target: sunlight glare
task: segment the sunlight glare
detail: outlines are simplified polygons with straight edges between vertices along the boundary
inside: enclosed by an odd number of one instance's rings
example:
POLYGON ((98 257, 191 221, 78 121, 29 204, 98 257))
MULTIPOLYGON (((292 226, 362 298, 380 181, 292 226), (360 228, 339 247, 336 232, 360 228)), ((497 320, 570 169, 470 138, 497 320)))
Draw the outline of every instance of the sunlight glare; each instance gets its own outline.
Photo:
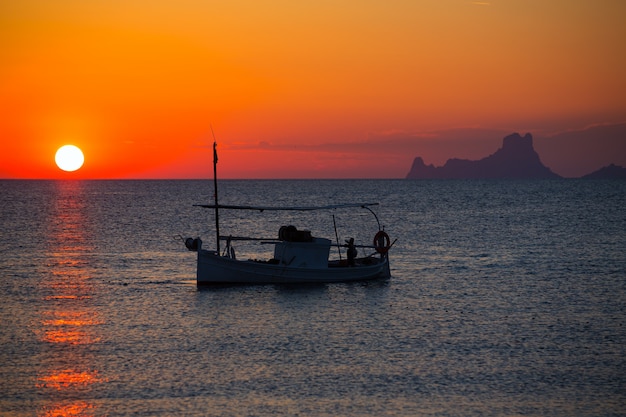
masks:
POLYGON ((55 161, 58 167, 62 170, 70 172, 75 171, 82 167, 84 160, 84 156, 81 150, 77 147, 73 145, 65 145, 58 149, 55 155, 55 161))

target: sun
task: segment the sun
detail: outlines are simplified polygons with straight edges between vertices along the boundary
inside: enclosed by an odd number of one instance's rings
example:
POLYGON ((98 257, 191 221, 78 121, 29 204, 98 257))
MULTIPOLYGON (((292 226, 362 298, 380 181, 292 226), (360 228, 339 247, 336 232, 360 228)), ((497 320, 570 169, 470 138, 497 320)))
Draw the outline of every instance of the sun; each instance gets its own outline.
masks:
POLYGON ((58 149, 55 155, 55 161, 58 167, 62 170, 70 172, 75 171, 82 167, 84 160, 84 156, 81 150, 77 147, 73 145, 64 145, 58 149))

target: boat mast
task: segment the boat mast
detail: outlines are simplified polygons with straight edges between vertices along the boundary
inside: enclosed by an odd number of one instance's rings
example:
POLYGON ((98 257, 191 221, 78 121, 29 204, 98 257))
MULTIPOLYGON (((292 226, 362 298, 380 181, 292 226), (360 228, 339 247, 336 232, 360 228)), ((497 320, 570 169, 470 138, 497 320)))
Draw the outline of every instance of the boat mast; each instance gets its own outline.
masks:
POLYGON ((215 136, 211 125, 211 129, 213 136, 214 140, 213 149, 213 162, 214 184, 214 192, 215 214, 216 246, 217 254, 220 255, 220 240, 219 221, 218 198, 217 173, 217 165, 218 159, 217 154, 215 136))

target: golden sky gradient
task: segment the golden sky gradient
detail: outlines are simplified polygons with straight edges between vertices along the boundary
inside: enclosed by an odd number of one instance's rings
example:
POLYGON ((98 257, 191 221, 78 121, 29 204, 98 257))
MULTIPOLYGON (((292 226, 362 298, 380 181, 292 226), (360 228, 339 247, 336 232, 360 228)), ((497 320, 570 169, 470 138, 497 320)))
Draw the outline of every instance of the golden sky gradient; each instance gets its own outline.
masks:
POLYGON ((494 152, 505 135, 518 131, 540 137, 594 125, 626 122, 626 2, 619 0, 509 0, 473 1, 457 0, 317 1, 103 0, 24 0, 0 3, 0 136, 3 146, 0 173, 1 178, 203 178, 211 176, 211 124, 217 136, 222 178, 404 177, 418 154, 428 163, 442 164, 449 157, 476 159, 494 152), (86 164, 74 173, 63 172, 53 163, 56 150, 67 143, 82 148, 86 164))

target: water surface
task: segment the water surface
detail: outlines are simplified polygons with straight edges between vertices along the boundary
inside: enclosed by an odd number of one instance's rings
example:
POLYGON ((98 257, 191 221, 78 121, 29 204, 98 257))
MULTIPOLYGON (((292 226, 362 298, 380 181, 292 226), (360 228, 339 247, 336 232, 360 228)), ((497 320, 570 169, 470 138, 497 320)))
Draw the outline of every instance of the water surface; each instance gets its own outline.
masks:
MULTIPOLYGON (((379 201, 378 215, 392 239, 398 239, 391 252, 392 279, 365 283, 310 286, 242 286, 199 290, 195 285, 195 256, 186 250, 179 236, 202 237, 206 246, 213 246, 213 213, 191 205, 212 201, 212 183, 200 181, 1 181, 0 292, 0 415, 15 416, 206 416, 338 416, 486 416, 611 416, 626 415, 626 303, 626 183, 618 181, 451 181, 358 180, 352 181, 221 181, 220 200, 226 204, 307 205, 379 201)), ((369 243, 377 229, 375 218, 365 210, 295 213, 223 212, 222 233, 276 236, 280 225, 293 224, 334 240, 333 214, 340 240, 355 237, 358 242, 369 243)), ((237 245, 238 256, 262 257, 267 247, 237 245)))

